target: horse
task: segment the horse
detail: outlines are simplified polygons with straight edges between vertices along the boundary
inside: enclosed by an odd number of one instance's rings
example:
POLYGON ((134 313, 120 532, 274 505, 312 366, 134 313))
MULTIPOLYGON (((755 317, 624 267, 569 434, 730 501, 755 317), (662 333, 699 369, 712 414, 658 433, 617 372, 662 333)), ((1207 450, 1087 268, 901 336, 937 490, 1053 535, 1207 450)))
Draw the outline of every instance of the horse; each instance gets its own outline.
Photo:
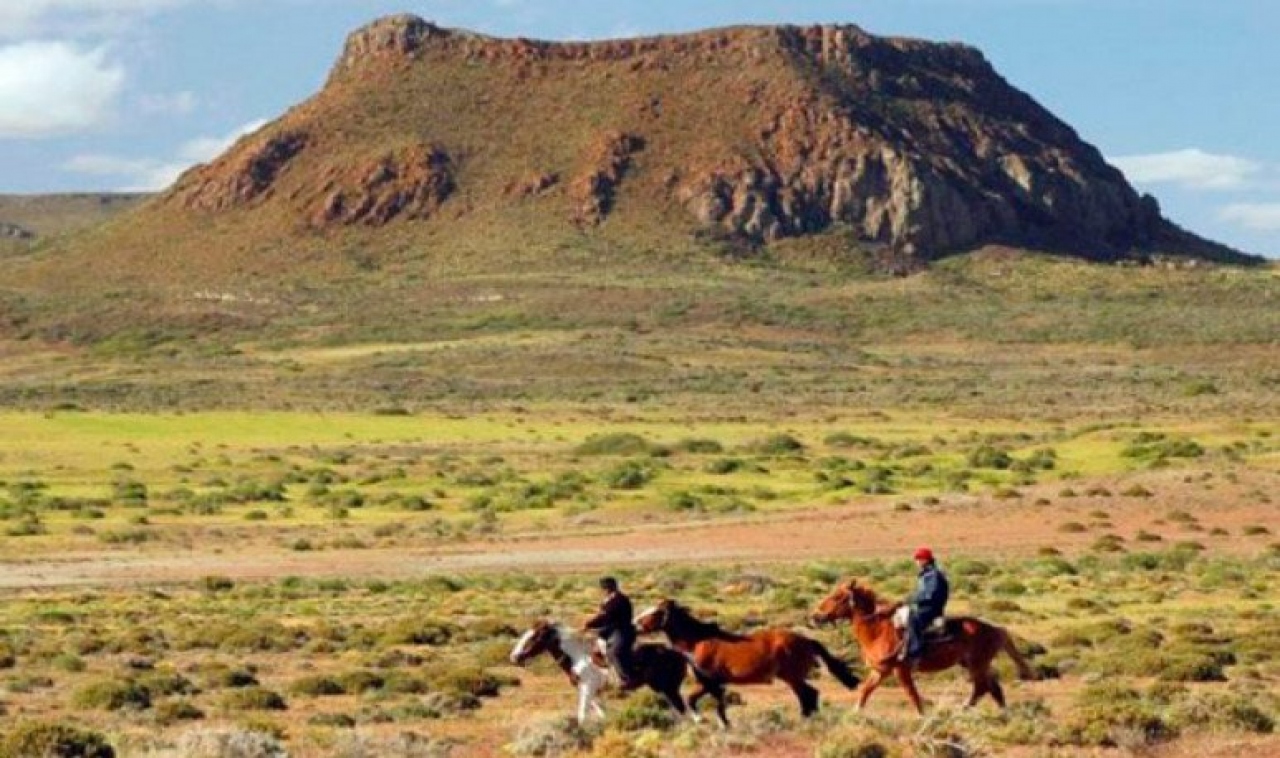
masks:
POLYGON ((913 668, 923 673, 937 672, 959 665, 967 669, 974 688, 965 707, 972 707, 988 693, 1002 709, 1006 706, 1004 692, 991 665, 998 652, 1006 652, 1016 665, 1021 679, 1030 680, 1036 676, 1005 629, 973 617, 947 618, 942 639, 930 641, 920 661, 914 666, 901 658, 906 636, 895 626, 893 616, 903 604, 882 604, 871 589, 852 579, 835 588, 818 606, 810 618, 814 624, 833 623, 841 618, 850 621, 865 663, 872 670, 858 692, 857 711, 862 709, 872 693, 889 673, 898 677, 917 712, 923 716, 924 707, 913 677, 913 668))
POLYGON ((818 641, 785 629, 767 629, 745 636, 723 630, 717 624, 700 621, 676 601, 667 599, 636 617, 636 628, 642 633, 664 632, 673 647, 685 654, 692 664, 697 684, 688 704, 696 715, 698 702, 708 693, 714 697, 720 725, 727 728, 725 686, 729 684, 764 684, 780 679, 788 685, 798 698, 803 716, 808 717, 818 710, 820 692, 805 681, 819 660, 847 688, 854 689, 860 681, 844 662, 834 656, 818 641))
MULTIPOLYGON (((578 690, 577 722, 582 725, 588 719, 588 707, 599 718, 604 719, 604 708, 598 697, 601 690, 617 681, 602 657, 592 653, 590 644, 563 624, 543 620, 536 623, 520 637, 508 657, 513 664, 522 665, 530 659, 545 652, 550 656, 578 690)), ((662 696, 681 717, 687 713, 685 702, 680 693, 680 688, 687 674, 688 663, 680 653, 660 645, 640 645, 633 652, 633 666, 640 682, 662 696)))

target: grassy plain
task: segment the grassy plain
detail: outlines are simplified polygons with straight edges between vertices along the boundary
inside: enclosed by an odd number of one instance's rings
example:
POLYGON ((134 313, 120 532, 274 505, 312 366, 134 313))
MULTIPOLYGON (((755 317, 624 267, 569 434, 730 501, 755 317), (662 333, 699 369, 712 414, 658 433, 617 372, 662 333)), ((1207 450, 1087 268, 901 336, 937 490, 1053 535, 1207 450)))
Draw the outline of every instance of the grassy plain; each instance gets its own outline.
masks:
MULTIPOLYGON (((778 260, 666 260, 661 271, 620 255, 603 268, 567 264, 450 271, 438 281, 409 274, 409 263, 382 259, 329 288, 172 292, 168 300, 52 302, 18 290, 0 290, 0 659, 0 756, 25 755, 54 739, 93 744, 51 723, 97 732, 123 755, 229 755, 234 740, 268 756, 276 739, 296 755, 726 755, 1069 754, 1125 750, 1170 755, 1274 755, 1280 459, 1280 284, 1273 271, 1098 267, 996 251, 950 260, 912 278, 885 278, 783 249, 778 260), (795 624, 840 576, 862 575, 892 596, 907 591, 911 570, 901 559, 918 542, 932 543, 957 580, 957 605, 1012 627, 1048 678, 1011 687, 1012 712, 956 713, 963 686, 948 675, 924 681, 937 715, 922 722, 905 713, 900 691, 879 692, 868 716, 849 713, 852 696, 821 679, 829 709, 805 725, 779 688, 744 689, 733 732, 670 724, 644 698, 613 702, 608 725, 579 732, 564 723, 573 694, 544 662, 522 672, 503 663, 515 633, 539 615, 575 621, 596 602, 591 580, 601 570, 617 571, 641 603, 672 594, 734 629, 795 624)), ((850 660, 857 656, 844 630, 815 631, 850 660)))

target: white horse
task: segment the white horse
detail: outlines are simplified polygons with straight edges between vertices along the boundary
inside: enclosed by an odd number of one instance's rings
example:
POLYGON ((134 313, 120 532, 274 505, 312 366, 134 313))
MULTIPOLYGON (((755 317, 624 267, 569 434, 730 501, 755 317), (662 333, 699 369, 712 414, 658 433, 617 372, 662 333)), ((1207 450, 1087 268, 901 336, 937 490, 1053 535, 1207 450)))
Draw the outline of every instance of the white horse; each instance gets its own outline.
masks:
MULTIPOLYGON (((594 661, 590 653, 591 647, 587 641, 562 624, 550 621, 539 621, 521 636, 513 648, 509 657, 513 664, 522 665, 528 660, 542 653, 549 654, 578 691, 577 721, 580 725, 588 719, 588 708, 600 719, 604 718, 605 710, 598 696, 601 690, 610 684, 617 685, 616 676, 607 666, 603 666, 594 661)), ((598 646, 603 644, 597 639, 598 646)))

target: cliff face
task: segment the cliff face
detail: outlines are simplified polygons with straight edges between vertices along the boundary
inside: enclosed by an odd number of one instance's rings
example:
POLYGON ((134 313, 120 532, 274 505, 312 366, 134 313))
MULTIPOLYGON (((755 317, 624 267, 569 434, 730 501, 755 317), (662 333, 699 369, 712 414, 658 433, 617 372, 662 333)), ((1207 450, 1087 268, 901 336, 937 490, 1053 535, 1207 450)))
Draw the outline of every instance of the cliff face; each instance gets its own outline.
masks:
POLYGON ((617 214, 665 234, 710 230, 763 243, 843 227, 867 244, 918 261, 989 243, 1014 244, 1108 260, 1149 251, 1246 260, 1235 252, 1192 237, 1164 221, 1154 199, 1142 197, 1075 132, 1001 77, 975 48, 877 37, 852 26, 734 28, 687 35, 594 43, 558 43, 497 39, 439 28, 412 15, 380 20, 352 34, 323 91, 208 165, 191 170, 156 205, 160 212, 195 214, 241 212, 281 219, 281 228, 325 229, 347 225, 440 224, 474 213, 500 220, 517 204, 534 203, 569 227, 595 233, 617 214))

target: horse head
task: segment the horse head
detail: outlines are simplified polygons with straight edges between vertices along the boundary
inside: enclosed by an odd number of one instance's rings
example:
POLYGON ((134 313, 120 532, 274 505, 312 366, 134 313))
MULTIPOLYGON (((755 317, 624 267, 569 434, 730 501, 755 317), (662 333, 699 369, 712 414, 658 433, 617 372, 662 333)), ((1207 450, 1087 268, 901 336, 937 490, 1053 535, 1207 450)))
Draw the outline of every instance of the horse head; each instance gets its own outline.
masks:
POLYGON ((509 658, 514 665, 522 665, 530 659, 547 651, 554 645, 559 644, 557 627, 554 623, 546 620, 540 620, 522 635, 516 643, 511 652, 509 658))
POLYGON ((654 606, 647 609, 635 618, 634 624, 638 632, 642 634, 649 634, 667 630, 670 624, 673 611, 680 607, 674 600, 664 599, 654 606))
POLYGON ((851 579, 838 585, 818 605, 810 617, 811 623, 815 625, 830 623, 844 619, 851 620, 857 615, 872 615, 876 610, 877 601, 875 593, 868 587, 858 584, 856 579, 851 579))
POLYGON ((810 615, 810 623, 815 626, 833 623, 839 620, 851 617, 853 610, 853 593, 856 588, 856 580, 851 579, 847 582, 837 585, 826 597, 821 600, 815 609, 810 615))

